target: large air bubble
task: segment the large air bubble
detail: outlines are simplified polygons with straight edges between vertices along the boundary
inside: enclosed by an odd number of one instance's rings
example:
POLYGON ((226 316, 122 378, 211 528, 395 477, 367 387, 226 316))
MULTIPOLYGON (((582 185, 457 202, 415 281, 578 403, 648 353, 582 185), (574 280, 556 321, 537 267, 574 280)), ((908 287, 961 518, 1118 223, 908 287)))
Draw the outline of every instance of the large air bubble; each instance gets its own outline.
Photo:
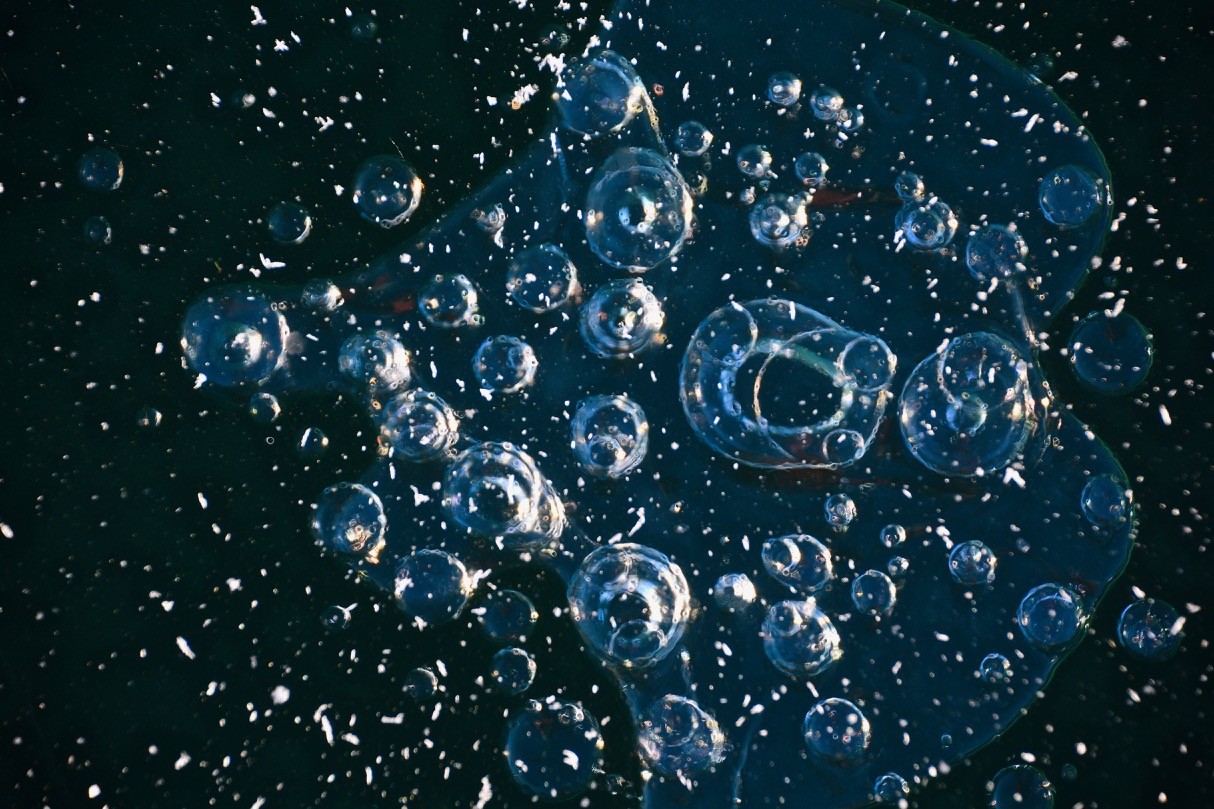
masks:
POLYGON ((896 365, 896 357, 880 338, 850 330, 791 300, 769 299, 730 304, 715 311, 696 328, 684 357, 680 392, 685 412, 698 436, 714 450, 748 465, 775 468, 815 467, 832 468, 849 465, 863 456, 881 423, 896 365))
POLYGON ((642 272, 656 266, 676 253, 690 234, 692 219, 692 200, 688 187, 675 167, 658 152, 642 148, 623 148, 614 153, 599 169, 586 198, 585 226, 588 243, 597 256, 612 267, 633 272, 642 272))
POLYGON ((443 488, 444 505, 458 524, 479 535, 494 539, 505 547, 517 549, 533 547, 559 538, 564 527, 563 507, 549 483, 541 474, 531 456, 508 443, 486 442, 472 446, 457 457, 446 472, 443 488))
POLYGON ((407 613, 426 624, 436 624, 451 620, 459 615, 467 603, 473 584, 472 580, 462 562, 450 553, 436 549, 421 549, 410 554, 402 561, 395 578, 395 595, 400 605, 407 613))
POLYGON ((631 64, 621 56, 611 51, 602 50, 584 57, 572 59, 559 74, 555 95, 555 101, 564 125, 578 134, 597 137, 622 129, 646 108, 647 98, 644 86, 631 64))
POLYGON ((570 584, 568 598, 574 621, 593 650, 607 661, 626 668, 644 668, 661 661, 677 647, 689 617, 690 597, 688 585, 681 569, 661 553, 644 545, 625 543, 599 548, 586 557, 570 584))
POLYGON ((319 498, 312 516, 311 525, 314 536, 328 547, 340 552, 374 559, 383 547, 387 522, 383 505, 378 495, 362 484, 354 483, 340 483, 326 489, 319 498))
POLYGON ((597 720, 580 705, 566 705, 551 699, 545 703, 531 702, 525 711, 512 720, 506 737, 505 756, 510 773, 517 785, 530 795, 545 801, 560 801, 576 796, 587 789, 602 762, 603 743, 597 720))
POLYGON ((636 279, 618 279, 601 286, 582 308, 579 322, 580 330, 588 348, 600 357, 612 359, 622 359, 633 355, 647 348, 659 337, 665 318, 661 304, 648 286, 636 279))
POLYGON ((771 663, 782 672, 795 678, 808 678, 820 674, 834 664, 842 655, 840 636, 831 619, 820 610, 813 599, 803 601, 784 601, 771 605, 761 627, 764 650, 771 663))
POLYGON ((814 757, 829 764, 854 764, 863 758, 872 740, 872 732, 869 722, 862 711, 853 703, 845 699, 833 697, 819 701, 806 715, 803 724, 803 731, 807 747, 814 757))
POLYGON ((384 408, 380 416, 380 434, 391 448, 394 456, 407 461, 426 461, 448 456, 459 438, 459 422, 452 408, 434 393, 419 389, 414 389, 406 392, 391 400, 384 408))
POLYGON ((616 395, 599 395, 581 403, 572 420, 571 427, 573 452, 582 468, 598 477, 619 478, 631 473, 644 459, 648 446, 649 426, 642 408, 626 396, 616 395))
POLYGON ((182 344, 187 362, 197 372, 204 375, 210 383, 224 387, 261 382, 274 373, 284 360, 288 331, 287 321, 275 306, 260 293, 235 291, 225 294, 202 298, 189 307, 184 318, 182 344))
POLYGON ((646 761, 655 770, 665 776, 678 778, 696 774, 724 760, 725 736, 715 718, 705 711, 693 700, 678 695, 667 695, 653 703, 643 715, 638 727, 638 746, 646 761))
POLYGON ((902 433, 910 452, 927 467, 943 475, 976 476, 999 470, 1013 462, 1025 449, 1030 439, 1039 434, 1043 415, 1035 392, 1039 389, 1035 368, 1027 356, 1009 341, 991 333, 979 332, 956 337, 913 369, 900 397, 899 416, 902 433))

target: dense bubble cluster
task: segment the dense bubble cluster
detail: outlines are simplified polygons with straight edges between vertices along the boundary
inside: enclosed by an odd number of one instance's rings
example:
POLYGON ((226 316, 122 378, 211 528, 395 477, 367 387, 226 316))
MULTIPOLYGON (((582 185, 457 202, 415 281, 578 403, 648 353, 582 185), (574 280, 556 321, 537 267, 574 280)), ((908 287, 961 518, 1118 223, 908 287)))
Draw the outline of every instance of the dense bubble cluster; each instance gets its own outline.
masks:
POLYGON ((359 168, 354 178, 352 200, 364 219, 385 228, 390 228, 409 219, 419 205, 423 189, 422 181, 413 168, 399 158, 389 155, 380 155, 366 160, 359 168))
POLYGON ((980 332, 956 337, 913 369, 899 400, 899 418, 903 436, 913 455, 928 468, 945 475, 979 476, 1005 467, 1018 457, 1038 432, 1041 419, 1034 366, 1028 358, 1010 342, 992 333, 980 332))
POLYGON ((626 667, 648 667, 663 659, 674 650, 683 634, 690 612, 690 595, 687 582, 681 569, 660 552, 640 544, 624 543, 599 548, 588 555, 574 576, 569 588, 568 598, 573 619, 591 648, 605 660, 626 667))
POLYGON ((571 427, 573 452, 584 469, 597 476, 612 478, 624 477, 636 469, 645 457, 648 446, 649 424, 641 407, 628 397, 617 395, 601 395, 582 401, 573 417, 571 427))

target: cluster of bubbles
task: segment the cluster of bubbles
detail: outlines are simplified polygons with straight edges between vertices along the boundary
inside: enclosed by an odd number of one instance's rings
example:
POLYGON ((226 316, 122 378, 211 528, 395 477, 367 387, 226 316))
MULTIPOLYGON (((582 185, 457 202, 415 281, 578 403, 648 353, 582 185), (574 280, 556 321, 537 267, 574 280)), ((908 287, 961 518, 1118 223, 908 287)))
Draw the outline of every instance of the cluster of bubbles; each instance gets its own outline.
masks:
POLYGON ((896 356, 880 338, 848 329, 793 301, 772 299, 727 304, 709 315, 694 332, 684 357, 680 393, 683 407, 698 436, 715 450, 750 466, 777 468, 815 467, 834 468, 854 463, 865 453, 876 432, 885 409, 896 366, 896 356), (809 407, 798 406, 801 394, 809 407))

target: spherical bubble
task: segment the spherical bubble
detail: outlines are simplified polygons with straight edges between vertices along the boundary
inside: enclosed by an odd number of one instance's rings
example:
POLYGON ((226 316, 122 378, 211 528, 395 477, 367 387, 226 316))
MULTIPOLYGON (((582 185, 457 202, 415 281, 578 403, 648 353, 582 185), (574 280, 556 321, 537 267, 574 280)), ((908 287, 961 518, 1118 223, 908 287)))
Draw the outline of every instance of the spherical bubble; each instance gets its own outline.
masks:
POLYGON ((301 296, 301 301, 303 305, 311 309, 322 312, 332 312, 344 304, 344 298, 340 289, 331 281, 327 279, 318 279, 309 282, 304 286, 301 296))
POLYGON ((950 207, 936 198, 925 202, 915 201, 907 202, 895 216, 895 240, 900 244, 904 243, 916 250, 925 252, 938 251, 950 244, 957 230, 958 222, 950 207))
POLYGON ((321 616, 321 624, 324 629, 334 632, 338 632, 348 628, 351 618, 351 609, 337 605, 333 605, 325 609, 321 616))
POLYGON ((882 528, 880 535, 880 539, 883 546, 887 548, 892 548, 903 543, 906 539, 907 534, 906 530, 903 526, 896 524, 891 524, 882 528))
POLYGON ((837 493, 829 496, 824 503, 824 511, 827 523, 837 530, 841 530, 850 525, 857 515, 857 508, 853 499, 845 493, 837 493))
POLYGON ((541 313, 555 310, 577 295, 580 289, 576 267, 566 254, 556 245, 544 243, 526 249, 518 253, 508 267, 506 288, 511 299, 520 306, 532 312, 541 313))
POLYGON ((983 542, 972 540, 955 545, 950 553, 948 563, 950 572, 955 580, 961 584, 970 587, 978 587, 988 585, 994 581, 996 573, 997 559, 994 553, 983 542))
POLYGON ((770 76, 767 87, 767 94, 771 102, 782 107, 789 107, 794 105, 799 101, 802 90, 802 84, 800 78, 789 72, 778 72, 770 76))
POLYGON ((380 417, 380 434, 391 447, 394 456, 409 461, 426 461, 447 456, 453 448, 459 437, 459 422, 453 409, 443 400, 432 392, 419 389, 404 392, 390 401, 384 408, 380 417))
POLYGON ((1018 457, 1037 430, 1041 419, 1033 382, 1037 371, 1026 356, 1011 343, 989 332, 976 332, 955 338, 922 362, 910 374, 899 401, 899 419, 903 437, 912 454, 928 468, 945 475, 978 476, 1002 469, 1018 457))
POLYGON ((897 594, 894 583, 885 573, 875 570, 869 570, 854 579, 851 588, 852 603, 857 610, 871 616, 881 616, 890 614, 895 606, 897 594))
POLYGON ((705 711, 693 700, 678 695, 666 695, 652 704, 642 716, 637 732, 639 749, 643 757, 655 771, 668 777, 677 778, 695 774, 723 761, 725 752, 725 737, 714 717, 705 711))
POLYGON ((480 345, 473 359, 473 371, 481 390, 507 394, 517 393, 533 383, 538 367, 538 360, 531 346, 517 337, 503 335, 488 338, 480 345))
POLYGON ((408 614, 428 624, 440 623, 456 618, 466 605, 473 583, 462 562, 448 552, 436 549, 422 549, 410 553, 401 563, 395 577, 394 594, 400 605, 408 614))
POLYGON ((1006 656, 998 653, 990 653, 985 656, 979 664, 978 675, 986 683, 992 685, 1002 685, 1010 682, 1013 672, 1012 664, 1006 656))
POLYGON ((910 793, 910 787, 906 779, 895 773, 886 773, 876 779, 873 790, 873 796, 877 801, 882 803, 897 804, 905 800, 910 793))
POLYGON ((338 365, 340 372, 349 379, 374 391, 386 391, 408 386, 411 380, 411 355, 397 338, 385 331, 379 330, 369 333, 355 333, 345 340, 339 350, 338 365))
POLYGON ((816 152, 806 152, 799 155, 794 162, 794 172, 799 180, 806 185, 813 187, 821 186, 825 181, 830 167, 824 156, 816 152))
POLYGON ((84 153, 78 164, 78 175, 81 182, 86 188, 96 191, 105 191, 116 190, 121 184, 124 174, 124 166, 120 157, 110 149, 96 148, 84 153))
POLYGON ((756 202, 749 215, 749 224, 752 235, 758 243, 777 249, 787 248, 798 241, 808 226, 808 218, 804 197, 780 193, 768 193, 756 202))
POLYGON ((1028 253, 1027 245, 1014 226, 986 225, 972 232, 967 240, 965 256, 967 266, 972 276, 979 281, 984 282, 994 278, 1007 278, 1026 271, 1025 261, 1028 253))
POLYGON ((515 590, 500 590, 491 594, 486 600, 482 608, 477 611, 481 626, 487 635, 494 640, 505 642, 522 642, 533 627, 539 615, 532 601, 524 594, 515 590))
POLYGON ((1123 313, 1111 316, 1102 311, 1096 311, 1081 320, 1071 335, 1069 356, 1071 367, 1078 379, 1091 389, 1099 393, 1117 395, 1131 391, 1142 383, 1151 369, 1154 351, 1152 337, 1135 317, 1123 313))
POLYGON ((362 484, 354 483, 339 483, 324 490, 316 505, 312 515, 311 528, 313 535, 326 546, 342 553, 353 554, 374 559, 384 545, 387 522, 382 502, 377 494, 362 484))
POLYGON ((253 394, 248 403, 248 411, 253 420, 261 424, 270 424, 275 422, 281 414, 282 408, 277 397, 267 392, 262 391, 253 394))
POLYGON ((803 724, 803 734, 810 753, 819 760, 832 764, 848 764, 857 762, 863 757, 871 742, 871 727, 863 712, 853 703, 845 699, 835 697, 822 700, 815 704, 806 715, 803 724))
POLYGON ((312 220, 307 210, 301 205, 291 202, 282 202, 270 209, 267 218, 267 225, 272 237, 277 241, 284 244, 301 244, 312 231, 312 220))
POLYGON ((1093 476, 1085 485, 1081 498, 1081 510, 1086 519, 1095 526, 1106 529, 1115 527, 1126 522, 1132 514, 1133 507, 1132 492, 1128 489, 1120 476, 1111 474, 1093 476))
POLYGON ((316 460, 323 456, 329 445, 329 440, 326 434, 318 428, 309 427, 304 429, 300 434, 296 443, 296 448, 298 455, 306 460, 316 460))
POLYGON ((1066 586, 1050 583, 1033 588, 1022 600, 1017 610, 1017 623, 1027 641, 1040 650, 1049 653, 1059 652, 1079 638, 1085 626, 1087 618, 1084 606, 1078 594, 1066 586))
POLYGON ((378 32, 378 25, 374 18, 369 14, 356 14, 351 17, 350 26, 351 36, 357 39, 369 40, 374 39, 378 32))
POLYGON ((810 105, 815 117, 822 121, 835 120, 844 106, 843 96, 835 89, 825 85, 821 85, 810 95, 810 105))
POLYGON ((906 576, 909 571, 910 565, 909 560, 902 556, 894 556, 887 563, 887 571, 890 577, 895 580, 900 580, 906 576))
POLYGON ((520 714, 512 720, 506 737, 505 754, 510 773, 518 786, 530 795, 545 801, 558 801, 574 797, 585 790, 601 765, 603 744, 597 721, 583 707, 550 700, 544 703, 531 702, 526 712, 520 714))
POLYGON ((677 647, 689 617, 690 597, 688 585, 681 569, 658 551, 640 544, 624 543, 599 547, 587 556, 574 576, 568 590, 568 599, 574 621, 591 648, 605 660, 627 668, 649 666, 663 659, 677 647))
POLYGON ((865 121, 862 111, 856 107, 844 107, 838 111, 835 120, 840 132, 849 133, 854 133, 862 129, 865 121))
POLYGON ((770 174, 772 162, 772 155, 764 146, 757 144, 748 144, 740 148, 737 153, 736 160, 738 168, 744 176, 754 179, 763 179, 770 174))
POLYGON ((522 694, 531 686, 537 671, 536 663, 530 654, 519 648, 510 647, 500 650, 493 656, 490 674, 495 690, 504 693, 514 695, 522 694))
POLYGON ((444 485, 444 503, 456 521, 476 533, 488 536, 525 533, 535 530, 538 524, 544 482, 531 456, 507 443, 486 442, 469 448, 459 455, 447 470, 444 485))
POLYGON ((808 678, 823 672, 842 656, 839 634, 829 617, 811 599, 806 601, 782 601, 770 606, 762 625, 761 632, 765 654, 777 669, 791 677, 808 678))
POLYGON ((595 137, 622 129, 644 110, 647 96, 644 86, 630 63, 618 54, 603 50, 584 57, 571 59, 559 74, 555 94, 556 105, 565 126, 577 133, 595 137))
POLYGON ((157 409, 150 407, 146 407, 140 409, 136 415, 136 425, 142 429, 149 431, 154 430, 159 427, 163 419, 162 413, 157 409))
POLYGON ((425 702, 430 700, 438 693, 439 685, 438 677, 431 669, 422 667, 411 670, 406 676, 403 689, 407 695, 418 702, 425 702))
POLYGON ((479 294, 477 288, 466 276, 460 274, 452 276, 437 275, 425 288, 419 296, 419 307, 424 318, 432 325, 443 328, 459 328, 478 324, 480 320, 479 309, 479 294))
POLYGON ((626 476, 638 467, 647 453, 649 426, 641 406, 625 396, 615 395, 600 395, 588 399, 581 403, 571 422, 573 452, 581 466, 593 475, 615 479, 626 476))
POLYGON ((658 337, 665 322, 665 315, 661 304, 650 288, 638 280, 617 279, 602 286, 593 294, 581 310, 579 322, 580 331, 588 347, 597 355, 604 358, 624 358, 644 350, 658 337))
POLYGON ((423 189, 423 182, 413 169, 400 158, 389 155, 379 155, 366 160, 355 175, 353 186, 353 201, 363 218, 384 228, 390 228, 407 220, 418 207, 423 189))
POLYGON ((905 202, 919 201, 925 198, 926 193, 924 181, 919 175, 908 170, 904 170, 897 175, 894 184, 894 189, 899 199, 905 202))
POLYGON ((272 375, 282 363, 288 328, 285 318, 264 296, 253 292, 233 292, 199 299, 187 309, 184 319, 182 345, 188 363, 193 370, 204 375, 209 382, 224 387, 260 382, 272 375))
POLYGON ((814 593, 826 585, 833 577, 833 564, 829 548, 813 537, 802 533, 780 537, 770 538, 763 543, 761 554, 765 569, 775 580, 805 594, 814 593))
POLYGON ((1043 214, 1049 222, 1064 229, 1080 227, 1092 219, 1104 204, 1107 196, 1102 183, 1096 175, 1083 168, 1073 165, 1066 165, 1048 172, 1038 188, 1038 199, 1043 214))
POLYGON ((1183 636, 1182 629, 1184 622, 1176 608, 1164 601, 1151 598, 1144 598, 1133 602, 1125 608, 1119 619, 1117 627, 1120 646, 1136 656, 1144 659, 1160 661, 1172 657, 1178 649, 1183 636))
POLYGON ((500 203, 496 203, 484 209, 478 208, 472 211, 471 218, 483 232, 493 235, 498 234, 504 227, 508 218, 504 206, 500 203))
POLYGON ((95 246, 103 246, 111 243, 113 234, 112 228, 109 221, 103 216, 98 215, 87 218, 83 225, 83 234, 86 241, 95 246))
POLYGON ((723 609, 729 612, 742 612, 755 603, 758 597, 755 586, 748 576, 742 573, 728 573, 721 576, 714 585, 711 593, 717 604, 723 609))
POLYGON ((887 373, 892 380, 894 357, 879 339, 847 329, 814 311, 791 301, 773 298, 726 305, 711 313, 694 332, 683 359, 680 394, 685 412, 698 437, 715 450, 743 463, 764 468, 834 468, 860 459, 875 434, 884 411, 888 381, 880 379, 887 373))
POLYGON ((1051 783, 1039 769, 1030 765, 1011 765, 1000 770, 988 785, 990 797, 988 806, 994 809, 1053 809, 1055 802, 1055 792, 1051 783))
POLYGON ((599 258, 612 267, 633 272, 642 272, 655 266, 677 253, 690 233, 692 221, 692 199, 687 185, 675 167, 663 156, 652 150, 640 148, 622 148, 611 155, 597 171, 586 198, 585 230, 590 248, 599 258))
POLYGON ((673 145, 678 152, 685 156, 699 156, 704 154, 710 147, 713 141, 713 133, 698 121, 688 120, 679 125, 673 136, 673 145))

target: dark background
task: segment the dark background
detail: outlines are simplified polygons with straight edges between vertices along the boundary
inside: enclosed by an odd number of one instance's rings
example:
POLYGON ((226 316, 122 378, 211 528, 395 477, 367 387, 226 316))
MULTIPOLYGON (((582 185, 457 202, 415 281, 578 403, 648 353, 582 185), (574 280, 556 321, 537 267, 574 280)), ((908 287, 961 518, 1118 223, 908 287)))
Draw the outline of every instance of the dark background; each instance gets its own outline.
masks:
MULTIPOLYGON (((260 251, 289 264, 271 279, 287 283, 340 274, 382 253, 434 218, 526 145, 546 120, 543 95, 515 112, 504 103, 526 82, 543 81, 528 52, 553 23, 568 23, 551 2, 495 2, 401 2, 376 13, 376 38, 356 38, 343 3, 260 3, 266 26, 251 26, 248 4, 8 3, 0 11, 0 346, 0 520, 13 535, 0 541, 0 806, 38 806, 272 806, 470 806, 488 774, 499 806, 523 804, 501 762, 502 715, 518 706, 478 686, 494 647, 464 621, 420 634, 392 607, 315 551, 305 528, 309 501, 333 480, 356 478, 369 465, 374 441, 353 403, 295 396, 274 427, 256 425, 238 408, 197 393, 180 363, 179 324, 186 303, 216 282, 246 278, 260 251), (347 185, 362 158, 399 150, 427 181, 422 206, 408 224, 386 233, 361 221, 334 185, 347 185), (127 176, 117 193, 88 193, 76 179, 76 163, 93 138, 123 156, 127 176), (302 201, 317 225, 302 247, 279 248, 266 235, 264 212, 284 198, 302 201), (441 713, 402 694, 407 671, 445 663, 441 713), (299 432, 319 425, 333 441, 324 458, 309 466, 292 451, 299 432), (114 243, 98 250, 82 239, 83 221, 101 213, 114 225, 114 243), (326 634, 318 618, 329 604, 358 604, 348 631, 326 634), (329 745, 313 713, 322 705, 335 731, 359 737, 329 745), (135 415, 147 406, 164 413, 159 430, 140 430, 135 415), (289 687, 290 701, 273 706, 271 690, 289 687), (187 638, 196 660, 179 651, 176 638, 187 638), (319 135, 316 115, 337 122, 319 135)), ((1211 400, 1211 115, 1212 13, 1200 2, 957 3, 921 0, 911 5, 1026 63, 1044 52, 1077 78, 1053 86, 1087 121, 1111 164, 1121 222, 1105 248, 1106 265, 1055 325, 1054 347, 1106 289, 1129 289, 1128 308, 1155 334, 1156 364, 1147 386, 1131 397, 1098 400, 1078 387, 1056 354, 1042 359, 1059 395, 1115 449, 1131 476, 1142 519, 1130 569, 1092 622, 1092 632, 1024 720, 969 762, 915 797, 922 806, 977 806, 992 773, 1029 753, 1058 786, 1058 806, 1115 807, 1212 805, 1209 683, 1211 400), (1134 588, 1201 611, 1189 616, 1183 650, 1168 664, 1137 663, 1112 645, 1116 618, 1134 588)), ((530 645, 541 672, 531 693, 582 701, 605 723, 606 771, 636 786, 627 712, 608 678, 577 647, 558 583, 528 572, 520 583, 543 614, 530 645)), ((602 778, 589 803, 624 806, 635 787, 611 792, 602 778)))

